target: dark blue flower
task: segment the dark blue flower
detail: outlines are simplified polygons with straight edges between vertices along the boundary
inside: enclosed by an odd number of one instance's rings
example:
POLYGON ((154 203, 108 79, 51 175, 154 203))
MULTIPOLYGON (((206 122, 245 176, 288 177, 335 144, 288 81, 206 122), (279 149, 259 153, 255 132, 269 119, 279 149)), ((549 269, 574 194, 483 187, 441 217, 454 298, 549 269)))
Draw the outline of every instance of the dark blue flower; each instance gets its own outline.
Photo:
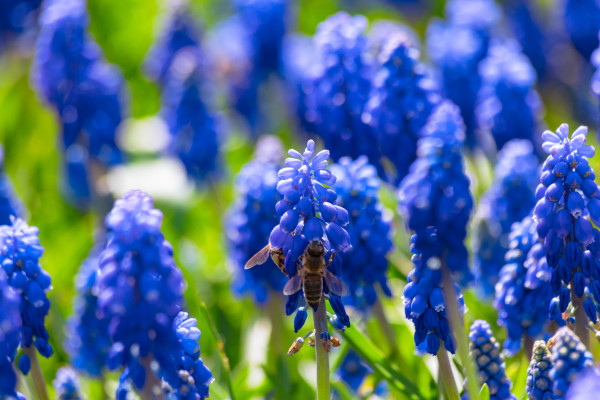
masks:
POLYGON ((172 325, 183 301, 184 280, 173 259, 173 249, 161 233, 162 212, 153 208, 152 198, 140 191, 130 191, 117 201, 105 221, 108 232, 108 242, 100 257, 100 269, 95 289, 98 294, 98 310, 100 317, 109 320, 109 335, 113 343, 109 353, 107 364, 108 368, 128 367, 133 382, 138 389, 142 388, 146 380, 153 380, 146 374, 160 372, 169 383, 177 379, 176 366, 173 356, 178 350, 179 342, 172 325))
POLYGON ((600 390, 600 372, 597 367, 591 367, 580 373, 570 387, 565 398, 567 400, 585 400, 590 399, 591 396, 595 396, 600 390))
POLYGON ((552 292, 549 284, 551 273, 546 261, 543 245, 539 242, 534 220, 528 215, 520 222, 514 223, 509 238, 509 248, 506 253, 506 264, 502 267, 496 289, 496 297, 494 303, 499 312, 498 323, 507 330, 507 337, 503 346, 506 353, 512 356, 521 350, 521 341, 524 336, 534 338, 539 337, 548 321, 548 311, 552 297, 552 292))
MULTIPOLYGON (((349 214, 343 207, 336 205, 337 195, 333 189, 329 188, 335 184, 337 178, 327 169, 328 149, 315 154, 315 142, 309 139, 304 154, 292 149, 287 152, 291 156, 285 160, 286 167, 278 171, 279 179, 277 190, 284 198, 277 203, 276 208, 279 223, 271 232, 269 242, 272 249, 281 249, 285 257, 285 269, 290 278, 297 274, 298 260, 310 243, 316 241, 321 242, 325 249, 325 261, 329 260, 333 252, 344 252, 351 249, 350 238, 347 231, 343 227, 349 223, 349 214)), ((329 298, 331 306, 344 325, 350 326, 350 322, 340 298, 329 291, 325 284, 324 289, 329 298)), ((286 309, 288 315, 298 308, 300 296, 304 295, 302 290, 289 297, 286 309)), ((333 262, 328 266, 328 270, 339 278, 341 274, 341 257, 334 257, 333 262)))
POLYGON ((11 225, 11 216, 16 217, 21 217, 23 212, 23 207, 16 195, 12 184, 8 176, 4 171, 4 149, 0 145, 0 225, 11 225))
POLYGON ((245 263, 268 243, 270 233, 276 224, 276 217, 275 206, 282 197, 276 190, 278 179, 277 171, 282 159, 282 151, 276 150, 278 154, 271 159, 264 154, 274 150, 265 147, 276 146, 281 150, 281 144, 268 143, 259 141, 256 151, 256 158, 243 167, 236 179, 236 200, 227 214, 225 228, 232 260, 234 264, 234 275, 232 286, 237 294, 252 294, 257 303, 263 303, 269 299, 270 291, 281 292, 285 284, 285 277, 269 257, 266 267, 244 270, 245 263))
POLYGON ((465 306, 459 287, 455 285, 458 299, 444 299, 441 287, 442 269, 447 268, 459 282, 466 284, 473 279, 468 267, 468 253, 464 243, 467 223, 472 210, 473 203, 469 188, 469 181, 464 172, 464 161, 460 151, 465 135, 459 109, 449 101, 444 101, 433 113, 423 131, 418 146, 418 157, 400 186, 399 193, 399 212, 405 219, 410 230, 415 233, 411 239, 412 262, 416 268, 408 275, 408 283, 404 289, 405 314, 415 323, 415 344, 432 354, 436 355, 441 341, 446 349, 454 353, 454 340, 449 328, 446 313, 446 301, 458 301, 460 310, 465 306))
MULTIPOLYGON (((407 173, 410 165, 416 157, 416 150, 420 132, 435 107, 440 100, 440 96, 432 81, 427 75, 424 67, 419 60, 419 52, 408 35, 400 31, 392 31, 381 46, 377 61, 378 68, 373 78, 373 82, 368 103, 362 116, 362 120, 370 125, 376 138, 381 154, 391 162, 395 169, 392 180, 398 183, 407 173)), ((371 161, 379 163, 378 158, 371 161)), ((365 147, 357 149, 364 151, 365 147)))
POLYGON ((19 337, 21 347, 26 348, 35 345, 41 355, 47 358, 53 354, 52 348, 48 342, 49 336, 44 323, 50 307, 50 303, 46 294, 51 288, 51 277, 46 271, 42 269, 39 260, 45 250, 40 244, 38 236, 39 232, 37 227, 30 227, 25 221, 18 219, 13 219, 13 224, 0 226, 0 264, 8 279, 9 284, 21 297, 20 311, 23 322, 19 337))
POLYGON ((598 31, 600 33, 600 3, 596 0, 568 0, 564 2, 564 21, 566 29, 576 49, 584 56, 586 60, 589 60, 592 53, 599 45, 598 31))
POLYGON ((37 15, 37 11, 41 4, 41 0, 4 0, 0 5, 0 53, 2 53, 5 47, 9 47, 12 41, 18 39, 18 36, 27 33, 36 25, 37 15))
POLYGON ((67 321, 67 328, 68 338, 65 342, 65 347, 70 356, 72 365, 77 369, 95 377, 100 377, 110 348, 112 344, 108 335, 108 320, 100 318, 98 314, 98 297, 95 287, 99 272, 99 259, 100 247, 95 247, 90 253, 87 258, 82 264, 75 280, 77 291, 73 306, 73 314, 67 321))
POLYGON ((510 393, 512 383, 506 374, 504 360, 503 356, 500 353, 499 345, 493 335, 489 324, 483 320, 475 320, 471 326, 469 335, 470 343, 470 353, 476 364, 479 372, 479 376, 482 384, 487 384, 490 395, 490 400, 516 400, 516 396, 510 393))
POLYGON ((15 390, 17 385, 17 378, 15 374, 13 363, 19 343, 19 338, 22 321, 20 310, 20 304, 22 301, 18 293, 11 288, 5 274, 0 271, 0 376, 3 376, 0 380, 0 396, 3 398, 11 398, 10 396, 17 397, 15 390))
POLYGON ((374 371, 370 368, 366 363, 355 351, 351 350, 346 353, 336 372, 340 380, 346 383, 354 392, 358 392, 359 389, 366 377, 374 371))
MULTIPOLYGON (((540 181, 536 194, 538 201, 534 210, 539 237, 544 243, 548 264, 552 270, 550 283, 555 296, 560 296, 559 311, 564 313, 572 300, 569 286, 582 303, 587 299, 594 300, 597 305, 600 301, 600 291, 594 290, 600 287, 600 269, 596 261, 600 254, 600 232, 592 228, 592 221, 596 223, 600 222, 600 200, 596 198, 598 187, 594 180, 596 175, 589 165, 588 159, 594 155, 595 150, 593 146, 585 144, 587 133, 587 127, 578 127, 569 138, 569 126, 563 123, 555 132, 545 131, 542 136, 544 151, 549 154, 544 164, 540 181)), ((593 321, 597 314, 593 312, 588 317, 593 321)), ((550 309, 551 314, 557 314, 550 309)))
POLYGON ((384 209, 379 200, 380 181, 378 177, 376 168, 368 163, 368 159, 363 156, 354 161, 345 157, 340 159, 339 163, 331 166, 332 173, 338 178, 334 187, 338 195, 337 204, 348 211, 350 220, 347 230, 350 236, 350 240, 353 245, 351 250, 346 252, 341 256, 344 269, 342 276, 344 282, 349 290, 353 305, 365 311, 377 301, 377 291, 375 287, 379 286, 386 295, 391 296, 391 292, 387 282, 388 262, 386 256, 392 249, 392 234, 391 217, 384 209))
POLYGON ((78 377, 74 370, 68 367, 62 367, 57 372, 53 385, 58 400, 82 400, 80 382, 78 377))
POLYGON ((490 45, 487 58, 482 61, 479 66, 479 72, 482 80, 478 98, 476 113, 479 129, 492 135, 498 149, 511 139, 519 138, 533 141, 538 125, 538 120, 542 105, 538 94, 534 89, 536 78, 535 71, 528 59, 521 53, 517 42, 495 42, 490 45))
POLYGON ((532 358, 528 370, 526 390, 527 394, 531 400, 554 400, 553 392, 552 391, 553 381, 550 375, 550 372, 553 365, 550 352, 545 341, 539 340, 534 343, 532 358))
POLYGON ((581 372, 593 365, 592 355, 581 342, 577 336, 567 327, 561 327, 554 337, 556 342, 552 349, 552 353, 551 357, 552 363, 552 368, 550 373, 550 377, 553 381, 553 394, 558 398, 563 398, 567 393, 571 384, 581 372))
POLYGON ((499 272, 504 264, 505 255, 511 242, 509 238, 512 224, 521 220, 530 213, 536 201, 535 196, 535 190, 537 185, 538 159, 533 153, 533 147, 531 142, 526 140, 514 140, 507 143, 499 153, 494 171, 494 180, 491 186, 481 197, 476 216, 476 226, 472 241, 473 265, 480 292, 486 296, 493 295, 499 272))

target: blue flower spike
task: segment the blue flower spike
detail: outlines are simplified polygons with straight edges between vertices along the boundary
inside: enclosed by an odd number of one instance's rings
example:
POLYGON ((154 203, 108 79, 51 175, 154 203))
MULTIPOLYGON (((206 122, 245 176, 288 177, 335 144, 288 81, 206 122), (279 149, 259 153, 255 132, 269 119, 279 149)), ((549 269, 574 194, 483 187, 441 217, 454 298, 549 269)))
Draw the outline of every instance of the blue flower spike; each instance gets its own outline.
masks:
POLYGON ((591 226, 593 221, 597 226, 600 222, 600 201, 597 197, 598 187, 595 181, 595 174, 589 165, 588 159, 596 152, 593 146, 585 144, 588 131, 586 126, 580 126, 569 136, 569 128, 567 124, 561 124, 556 132, 546 131, 542 135, 544 151, 549 155, 544 163, 536 195, 538 200, 534 210, 538 234, 544 245, 547 261, 552 270, 550 284, 555 297, 559 297, 559 312, 564 313, 572 302, 575 309, 576 331, 585 344, 588 340, 587 321, 597 322, 597 311, 595 306, 600 302, 600 270, 593 260, 600 256, 600 233, 591 226))
POLYGON ((11 216, 18 218, 22 217, 23 207, 20 201, 16 195, 15 191, 9 177, 4 171, 4 150, 2 146, 0 146, 0 225, 11 225, 11 216))
POLYGON ((551 360, 553 365, 550 374, 550 376, 553 381, 553 391, 555 398, 560 399, 566 395, 571 385, 580 373, 593 365, 592 355, 586 348, 574 332, 567 327, 561 327, 553 338, 555 342, 552 348, 551 360))
POLYGON ((470 352, 478 368, 481 383, 488 385, 490 396, 490 400, 516 400, 516 396, 510 393, 512 383, 506 374, 503 356, 501 355, 499 346, 492 334, 491 328, 487 322, 482 320, 475 320, 471 326, 469 335, 470 343, 470 352))
POLYGON ((81 387, 79 379, 74 370, 68 367, 63 367, 58 370, 53 384, 56 394, 58 400, 82 400, 83 398, 81 394, 81 387))
POLYGON ((18 293, 12 289, 5 275, 0 272, 0 377, 0 397, 5 398, 17 398, 16 388, 17 384, 17 379, 13 365, 19 343, 19 338, 22 325, 22 319, 20 309, 20 305, 22 301, 18 293))
POLYGON ((597 366, 593 366, 580 373, 570 387, 565 398, 567 400, 585 400, 590 399, 590 396, 595 396, 600 390, 600 371, 597 366))
POLYGON ((553 394, 553 380, 550 374, 553 364, 550 351, 547 346, 545 341, 539 340, 534 343, 532 358, 528 370, 527 383, 526 388, 527 394, 531 400, 554 400, 555 398, 553 394))

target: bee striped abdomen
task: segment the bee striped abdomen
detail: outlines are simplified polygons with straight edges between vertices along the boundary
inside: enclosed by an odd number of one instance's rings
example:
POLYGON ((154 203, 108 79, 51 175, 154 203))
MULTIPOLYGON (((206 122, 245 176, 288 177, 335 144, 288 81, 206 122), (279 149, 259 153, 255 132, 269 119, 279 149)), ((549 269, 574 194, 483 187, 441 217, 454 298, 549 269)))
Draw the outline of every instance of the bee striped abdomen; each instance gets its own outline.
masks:
POLYGON ((321 274, 317 273, 311 273, 307 272, 304 277, 303 284, 304 295, 307 303, 311 308, 315 309, 318 305, 321 299, 322 294, 323 290, 323 282, 321 274))

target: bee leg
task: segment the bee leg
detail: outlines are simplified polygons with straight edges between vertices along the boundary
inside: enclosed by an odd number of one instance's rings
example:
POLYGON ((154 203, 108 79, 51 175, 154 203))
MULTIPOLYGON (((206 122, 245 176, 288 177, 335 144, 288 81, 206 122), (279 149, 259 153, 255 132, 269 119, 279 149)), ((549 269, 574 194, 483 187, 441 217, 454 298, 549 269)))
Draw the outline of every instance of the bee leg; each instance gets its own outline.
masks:
POLYGON ((328 266, 333 262, 335 256, 339 251, 340 250, 336 251, 330 256, 330 257, 328 261, 325 266, 327 267, 328 266))

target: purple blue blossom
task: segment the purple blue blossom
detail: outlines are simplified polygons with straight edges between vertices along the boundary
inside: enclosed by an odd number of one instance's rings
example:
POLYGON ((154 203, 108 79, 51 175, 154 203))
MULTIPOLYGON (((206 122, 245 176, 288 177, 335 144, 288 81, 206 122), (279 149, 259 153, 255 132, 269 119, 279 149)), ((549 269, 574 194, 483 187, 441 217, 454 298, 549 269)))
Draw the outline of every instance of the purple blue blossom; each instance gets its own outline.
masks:
POLYGON ((591 367, 580 373, 572 383, 565 398, 567 400, 585 400, 596 394, 600 391, 600 372, 597 367, 591 367))
POLYGON ((2 53, 5 47, 10 47, 12 41, 18 40, 19 35, 27 34, 36 24, 38 10, 42 0, 4 0, 0 6, 0 53, 2 53))
POLYGON ((360 387, 367 376, 373 372, 373 371, 359 355, 354 350, 349 350, 344 357, 336 373, 340 379, 348 385, 354 392, 358 393, 360 387))
MULTIPOLYGON (((600 100, 600 47, 592 52, 591 58, 591 62, 592 66, 596 69, 592 78, 591 86, 591 90, 594 95, 600 100)), ((600 37, 600 31, 599 34, 600 37)))
POLYGON ((536 201, 535 196, 535 191, 537 184, 538 160, 533 152, 534 148, 531 142, 526 140, 512 140, 506 144, 498 154, 497 161, 494 171, 494 179, 490 187, 481 197, 477 210, 475 232, 472 239, 473 269, 478 283, 478 290, 485 296, 493 295, 500 270, 504 264, 505 255, 511 242, 509 238, 512 224, 521 220, 530 213, 536 201))
MULTIPOLYGON (((21 296, 20 309, 22 324, 19 335, 20 346, 25 349, 34 345, 42 356, 48 358, 54 353, 49 341, 49 336, 44 324, 50 308, 50 302, 46 294, 51 288, 51 277, 40 265, 39 260, 44 252, 38 237, 39 231, 37 227, 30 226, 23 220, 13 218, 12 224, 0 226, 0 266, 8 278, 8 284, 21 296)), ((19 365, 25 375, 28 371, 29 359, 28 355, 21 355, 19 365)))
POLYGON ((566 0, 564 3, 564 21, 565 27, 574 46, 585 59, 589 60, 592 53, 599 45, 598 31, 600 33, 600 3, 596 0, 566 0))
POLYGON ((56 398, 59 400, 82 400, 80 382, 78 377, 74 370, 68 367, 62 367, 57 372, 55 380, 53 382, 53 386, 56 392, 56 398))
POLYGON ((1 145, 0 148, 0 225, 11 225, 11 216, 18 218, 22 216, 23 211, 23 207, 15 192, 9 177, 4 171, 4 151, 1 145))
POLYGON ((527 394, 531 400, 554 400, 553 391, 552 392, 553 381, 550 374, 553 364, 550 352, 545 341, 539 340, 534 343, 532 358, 528 370, 526 389, 527 394))
POLYGON ((367 157, 363 156, 354 161, 346 157, 341 158, 338 163, 331 166, 331 171, 337 178, 335 189, 338 195, 337 205, 345 208, 348 212, 350 219, 347 229, 353 248, 341 255, 344 271, 342 279, 348 289, 351 299, 351 304, 365 311, 376 302, 378 297, 377 287, 387 296, 393 295, 387 283, 388 273, 388 261, 386 256, 393 249, 391 217, 381 204, 379 198, 380 181, 375 167, 368 163, 367 157))
POLYGON ((0 271, 0 377, 0 396, 3 398, 17 398, 16 388, 17 384, 17 379, 13 365, 19 343, 19 338, 22 327, 22 320, 20 310, 20 304, 22 301, 18 293, 11 288, 5 274, 0 271))
POLYGON ((592 355, 581 342, 577 336, 567 327, 563 327, 559 329, 554 338, 556 342, 552 349, 551 359, 553 364, 551 369, 550 376, 553 381, 553 393, 556 398, 563 398, 567 393, 571 385, 580 373, 593 365, 592 355))

